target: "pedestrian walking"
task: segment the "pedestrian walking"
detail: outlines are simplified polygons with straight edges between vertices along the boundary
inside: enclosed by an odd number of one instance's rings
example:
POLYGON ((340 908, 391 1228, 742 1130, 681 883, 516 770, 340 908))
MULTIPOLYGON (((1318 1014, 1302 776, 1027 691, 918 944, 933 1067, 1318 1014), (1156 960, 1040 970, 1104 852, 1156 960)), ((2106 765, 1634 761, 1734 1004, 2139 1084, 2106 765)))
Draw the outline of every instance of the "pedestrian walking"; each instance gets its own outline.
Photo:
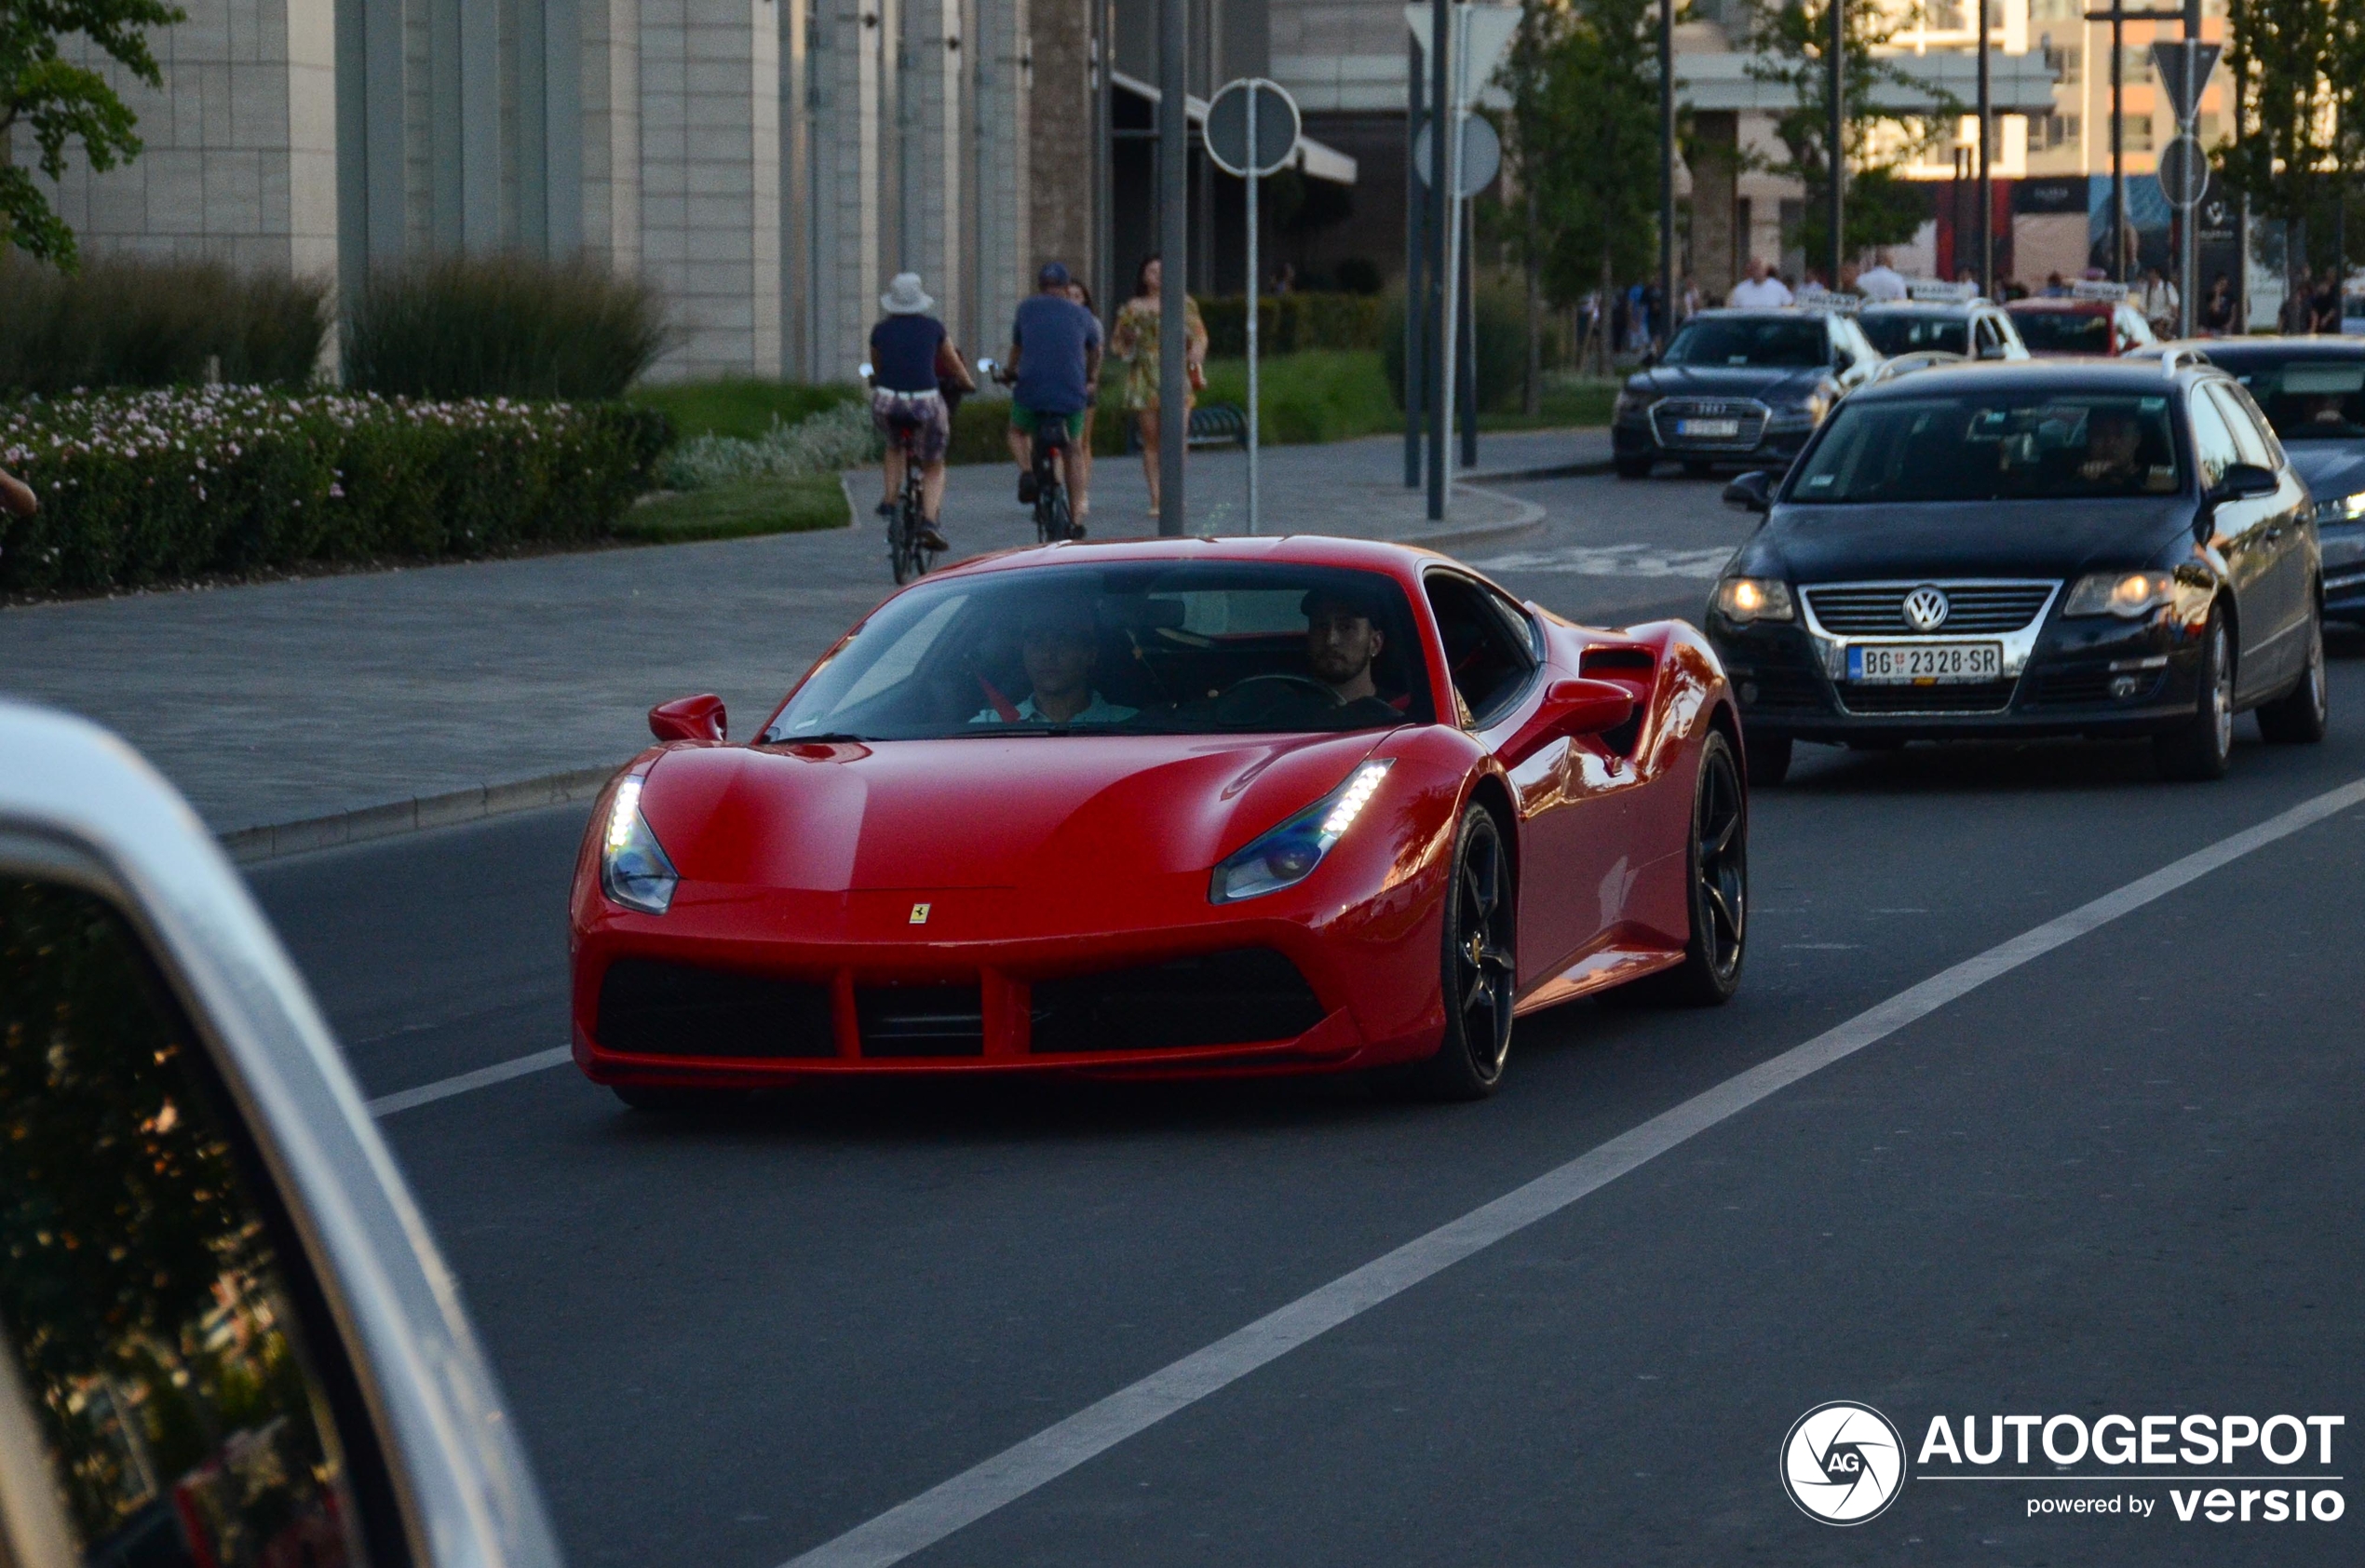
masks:
POLYGON ((2342 331, 2342 296, 2339 277, 2334 270, 2328 267, 2322 273, 2311 300, 2311 324, 2309 330, 2315 333, 2338 335, 2342 331))
POLYGON ((2198 313, 2198 326, 2204 334, 2211 336, 2230 335, 2235 330, 2236 304, 2228 275, 2222 272, 2215 276, 2198 313))
POLYGON ((2167 280, 2157 265, 2146 268, 2138 297, 2138 307, 2157 336, 2170 338, 2177 335, 2181 298, 2175 286, 2167 280))
POLYGON ((1855 280, 1856 291, 1868 301, 1890 302, 1906 300, 1909 291, 1907 281, 1892 265, 1890 253, 1885 248, 1874 251, 1874 264, 1858 275, 1855 280))
MULTIPOLYGON (((1149 496, 1149 515, 1155 518, 1160 511, 1161 398, 1160 388, 1162 262, 1155 253, 1140 264, 1134 295, 1120 308, 1110 336, 1110 353, 1128 363, 1123 402, 1137 423, 1149 496)), ((1204 361, 1210 340, 1196 304, 1185 294, 1185 364, 1188 391, 1183 422, 1185 432, 1196 393, 1205 387, 1204 361)))
MULTIPOLYGON (((1098 389, 1095 385, 1093 401, 1088 403, 1084 411, 1083 430, 1073 453, 1074 491, 1073 516, 1081 523, 1089 513, 1089 491, 1094 452, 1094 432, 1097 412, 1098 389)), ((1072 278, 1067 288, 1068 296, 1098 322, 1097 309, 1089 290, 1081 280, 1072 278)))
POLYGON ((1792 291, 1778 278, 1771 276, 1769 267, 1763 258, 1752 256, 1747 264, 1746 277, 1730 291, 1727 303, 1734 307, 1755 308, 1790 305, 1793 301, 1792 291))

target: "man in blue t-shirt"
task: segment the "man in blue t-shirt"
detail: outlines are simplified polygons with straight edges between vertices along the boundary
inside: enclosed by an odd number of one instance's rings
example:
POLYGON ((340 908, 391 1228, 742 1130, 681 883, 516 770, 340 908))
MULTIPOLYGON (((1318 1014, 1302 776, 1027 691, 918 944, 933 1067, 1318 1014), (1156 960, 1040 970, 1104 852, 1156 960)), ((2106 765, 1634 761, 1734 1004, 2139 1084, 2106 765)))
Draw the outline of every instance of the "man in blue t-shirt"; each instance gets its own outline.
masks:
MULTIPOLYGON (((1102 337, 1098 320, 1066 295, 1071 275, 1061 263, 1047 263, 1038 275, 1038 293, 1019 304, 1005 373, 1015 378, 1010 426, 1010 449, 1020 469, 1019 496, 1021 504, 1032 505, 1036 498, 1032 459, 1032 439, 1040 425, 1049 420, 1063 424, 1070 442, 1083 439, 1085 413, 1096 397, 1102 337)), ((1061 480, 1068 489, 1074 516, 1084 513, 1088 499, 1077 492, 1075 472, 1061 454, 1061 480)), ((1082 524, 1072 525, 1076 537, 1082 537, 1082 524)))

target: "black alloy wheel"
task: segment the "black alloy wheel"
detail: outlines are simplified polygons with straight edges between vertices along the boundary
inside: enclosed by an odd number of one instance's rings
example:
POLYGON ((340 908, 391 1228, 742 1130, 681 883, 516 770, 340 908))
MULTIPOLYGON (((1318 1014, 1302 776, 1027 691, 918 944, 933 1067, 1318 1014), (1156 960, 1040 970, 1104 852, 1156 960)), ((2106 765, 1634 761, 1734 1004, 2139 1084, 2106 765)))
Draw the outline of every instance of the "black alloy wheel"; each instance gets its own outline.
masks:
POLYGON ((2156 767, 2164 778, 2178 781, 2205 781, 2220 778, 2226 773, 2230 761, 2234 710, 2234 662, 2223 617, 2212 612, 2204 633, 2194 716, 2175 729, 2154 737, 2156 767))
POLYGON ((1507 1057, 1516 990, 1515 902, 1508 858, 1495 818, 1484 806, 1473 804, 1466 810, 1457 836, 1445 903, 1441 979, 1445 1031, 1438 1053, 1415 1068, 1414 1082, 1423 1094, 1434 1100, 1468 1101, 1490 1096, 1499 1084, 1507 1057))
POLYGON ((1683 964, 1640 982, 1638 988, 1650 999, 1685 1006, 1722 1006, 1737 990, 1746 951, 1748 898, 1748 800, 1731 748, 1723 734, 1711 732, 1703 745, 1697 775, 1688 859, 1689 937, 1683 964))
POLYGON ((1792 737, 1779 735, 1761 735, 1745 740, 1744 748, 1748 783, 1754 788, 1778 785, 1785 779, 1792 763, 1794 745, 1792 737))
POLYGON ((2255 710, 2261 732, 2266 741, 2280 744, 2311 744, 2322 741, 2328 728, 2328 693, 2320 606, 2313 605, 2313 595, 2305 666, 2290 693, 2255 710))

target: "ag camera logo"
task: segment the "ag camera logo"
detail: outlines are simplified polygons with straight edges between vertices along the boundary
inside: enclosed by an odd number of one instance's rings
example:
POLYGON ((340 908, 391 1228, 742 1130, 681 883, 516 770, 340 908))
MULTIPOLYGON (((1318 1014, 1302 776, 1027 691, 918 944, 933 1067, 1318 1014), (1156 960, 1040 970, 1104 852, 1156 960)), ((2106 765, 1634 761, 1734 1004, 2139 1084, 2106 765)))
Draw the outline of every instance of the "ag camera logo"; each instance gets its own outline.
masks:
POLYGON ((1885 1510, 1901 1489, 1906 1472, 1904 1443, 1897 1428, 1878 1410, 1850 1401, 1831 1401, 1810 1410, 1794 1424, 1781 1444, 1781 1471, 1784 1487, 1793 1502, 1811 1518, 1840 1527, 1863 1523, 1885 1510))

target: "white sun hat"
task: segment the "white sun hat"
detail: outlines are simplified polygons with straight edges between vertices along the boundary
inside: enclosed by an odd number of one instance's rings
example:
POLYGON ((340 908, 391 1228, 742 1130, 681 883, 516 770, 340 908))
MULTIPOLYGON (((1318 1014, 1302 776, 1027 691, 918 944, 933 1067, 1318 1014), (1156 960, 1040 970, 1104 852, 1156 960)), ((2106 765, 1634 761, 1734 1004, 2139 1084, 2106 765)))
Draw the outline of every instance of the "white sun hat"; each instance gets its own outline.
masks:
POLYGON ((894 277, 886 292, 881 296, 882 307, 889 315, 917 315, 928 311, 936 302, 925 291, 919 274, 905 271, 894 277))

